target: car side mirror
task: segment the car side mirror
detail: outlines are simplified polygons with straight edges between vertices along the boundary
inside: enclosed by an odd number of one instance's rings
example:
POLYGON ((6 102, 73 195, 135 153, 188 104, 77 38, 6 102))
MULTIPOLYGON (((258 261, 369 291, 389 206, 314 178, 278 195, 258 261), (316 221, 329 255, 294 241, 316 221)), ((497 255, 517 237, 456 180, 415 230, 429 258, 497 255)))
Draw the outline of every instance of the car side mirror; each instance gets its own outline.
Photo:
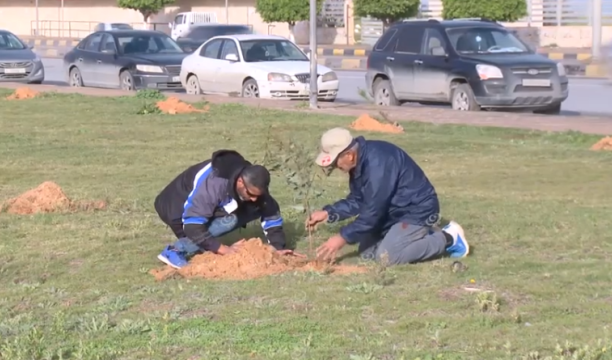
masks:
POLYGON ((233 62, 237 62, 238 60, 238 58, 236 54, 227 54, 225 58, 225 60, 227 60, 233 62))
POLYGON ((445 56, 447 55, 445 49, 442 47, 438 46, 431 48, 431 52, 433 56, 445 56))

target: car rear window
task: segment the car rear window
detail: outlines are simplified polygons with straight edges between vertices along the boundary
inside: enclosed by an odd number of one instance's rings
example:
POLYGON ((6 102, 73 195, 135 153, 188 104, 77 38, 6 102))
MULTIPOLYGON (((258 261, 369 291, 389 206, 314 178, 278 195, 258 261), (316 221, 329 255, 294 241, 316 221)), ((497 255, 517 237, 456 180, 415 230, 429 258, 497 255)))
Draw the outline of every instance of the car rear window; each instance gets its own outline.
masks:
POLYGON ((374 49, 376 51, 382 51, 386 49, 393 37, 397 32, 397 29, 393 28, 394 29, 388 29, 375 44, 374 49))

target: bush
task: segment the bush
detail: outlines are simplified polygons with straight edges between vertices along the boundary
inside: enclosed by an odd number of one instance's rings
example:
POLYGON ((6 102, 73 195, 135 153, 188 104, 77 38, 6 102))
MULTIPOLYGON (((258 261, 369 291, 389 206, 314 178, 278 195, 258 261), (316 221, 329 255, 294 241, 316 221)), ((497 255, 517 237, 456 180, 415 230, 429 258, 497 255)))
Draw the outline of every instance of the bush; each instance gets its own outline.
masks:
POLYGON ((509 22, 513 22, 522 18, 528 14, 526 0, 442 0, 443 6, 443 11, 442 15, 444 19, 468 18, 475 17, 485 18, 496 21, 509 22))

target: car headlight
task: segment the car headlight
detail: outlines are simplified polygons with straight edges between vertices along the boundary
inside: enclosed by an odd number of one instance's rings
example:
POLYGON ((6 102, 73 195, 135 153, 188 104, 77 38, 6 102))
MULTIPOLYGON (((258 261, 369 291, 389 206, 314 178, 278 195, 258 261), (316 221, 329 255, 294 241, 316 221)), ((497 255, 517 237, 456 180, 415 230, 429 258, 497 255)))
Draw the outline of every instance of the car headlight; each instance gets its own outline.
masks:
POLYGON ((566 73, 564 65, 561 63, 556 63, 557 67, 558 75, 561 76, 566 76, 566 73))
POLYGON ((503 73, 498 67, 490 65, 481 64, 477 64, 476 66, 476 70, 481 80, 494 79, 502 79, 503 77, 503 73))
POLYGON ((291 82, 292 80, 291 76, 286 74, 280 73, 269 73, 268 76, 268 81, 279 82, 291 82))
POLYGON ((332 71, 327 73, 322 76, 322 82, 334 81, 338 80, 338 78, 335 72, 332 71))
POLYGON ((136 65, 136 69, 141 72, 152 73, 162 73, 164 72, 162 68, 160 66, 146 65, 136 65))

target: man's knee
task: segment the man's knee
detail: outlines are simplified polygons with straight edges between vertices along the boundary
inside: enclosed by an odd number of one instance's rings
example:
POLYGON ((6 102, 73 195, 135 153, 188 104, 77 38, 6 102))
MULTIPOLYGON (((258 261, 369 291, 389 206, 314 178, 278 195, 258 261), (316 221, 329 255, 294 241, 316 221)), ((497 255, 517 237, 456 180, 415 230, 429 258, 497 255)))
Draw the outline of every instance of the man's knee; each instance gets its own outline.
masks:
POLYGON ((228 233, 232 231, 237 228, 238 224, 238 218, 235 214, 231 214, 226 216, 215 218, 211 223, 208 228, 208 230, 213 237, 219 237, 228 233))

